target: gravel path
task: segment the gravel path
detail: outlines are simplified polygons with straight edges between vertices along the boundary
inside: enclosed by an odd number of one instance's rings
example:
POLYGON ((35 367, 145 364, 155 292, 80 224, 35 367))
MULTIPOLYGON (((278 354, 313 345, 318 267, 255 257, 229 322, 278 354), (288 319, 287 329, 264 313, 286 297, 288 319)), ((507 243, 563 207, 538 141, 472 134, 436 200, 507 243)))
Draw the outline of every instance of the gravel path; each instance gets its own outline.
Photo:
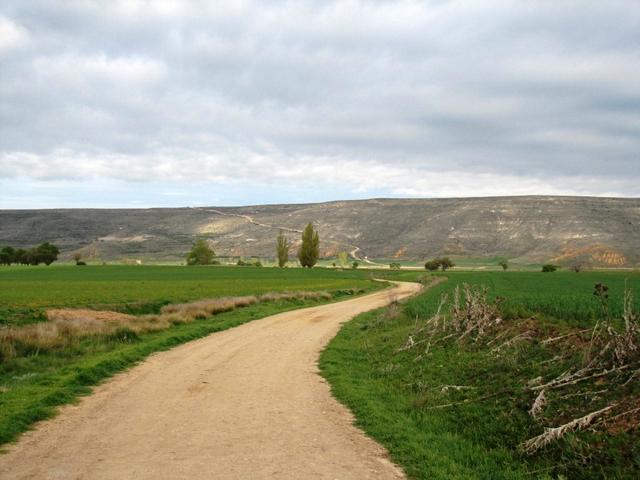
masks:
POLYGON ((0 457, 0 478, 23 479, 256 479, 263 478, 392 479, 403 478, 403 473, 388 460, 384 449, 353 426, 351 413, 331 396, 329 386, 318 374, 317 361, 321 350, 339 330, 341 324, 360 313, 416 293, 420 288, 419 284, 398 282, 393 288, 346 301, 279 314, 236 327, 149 357, 146 361, 99 386, 76 405, 65 406, 55 419, 39 423, 36 429, 25 434, 0 457))

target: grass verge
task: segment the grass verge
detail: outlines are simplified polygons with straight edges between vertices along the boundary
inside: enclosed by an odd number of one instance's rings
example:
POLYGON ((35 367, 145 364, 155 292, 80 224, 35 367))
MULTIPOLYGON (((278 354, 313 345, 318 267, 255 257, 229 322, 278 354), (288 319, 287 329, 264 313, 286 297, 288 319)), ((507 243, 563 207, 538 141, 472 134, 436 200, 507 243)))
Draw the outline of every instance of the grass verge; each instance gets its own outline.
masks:
MULTIPOLYGON (((519 446, 544 432, 544 428, 569 423, 572 419, 614 403, 616 412, 628 412, 640 406, 640 381, 631 375, 636 366, 603 377, 587 378, 592 373, 600 374, 600 365, 577 383, 547 390, 548 401, 536 418, 529 413, 538 391, 526 384, 535 378, 539 385, 579 369, 590 340, 590 333, 579 334, 581 329, 594 327, 593 313, 600 307, 593 293, 595 275, 565 275, 550 277, 496 272, 491 274, 451 274, 448 281, 410 300, 401 308, 385 309, 360 315, 345 325, 321 355, 320 367, 336 398, 352 410, 360 427, 388 449, 393 460, 403 467, 410 478, 513 479, 546 478, 637 478, 640 473, 640 432, 637 413, 619 417, 613 416, 602 425, 597 418, 588 428, 570 432, 531 455, 524 454, 519 446), (451 330, 436 332, 435 336, 424 326, 437 310, 443 293, 451 294, 460 282, 489 283, 492 297, 501 297, 502 319, 482 339, 449 337, 451 330), (525 310, 509 299, 511 292, 527 301, 525 310), (536 317, 520 317, 537 311, 544 312, 536 317), (405 348, 411 335, 415 347, 405 348), (553 342, 545 340, 565 335, 569 336, 553 342), (549 313, 559 313, 566 317, 554 317, 549 313)), ((605 274, 603 280, 612 285, 611 299, 621 300, 626 276, 605 274)), ((637 274, 628 281, 637 286, 637 274)), ((622 310, 617 303, 610 310, 622 310)))

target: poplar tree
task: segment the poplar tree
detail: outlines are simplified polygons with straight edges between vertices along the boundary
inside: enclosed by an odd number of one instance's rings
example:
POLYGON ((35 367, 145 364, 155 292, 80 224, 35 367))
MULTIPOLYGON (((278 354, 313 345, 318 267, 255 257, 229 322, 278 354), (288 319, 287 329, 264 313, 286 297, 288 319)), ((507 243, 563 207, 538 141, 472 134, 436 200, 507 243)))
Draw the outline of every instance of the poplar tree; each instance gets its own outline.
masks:
POLYGON ((289 244, 288 240, 281 230, 277 238, 277 246, 276 246, 278 262, 279 267, 282 268, 286 266, 288 260, 289 248, 289 244))
POLYGON ((304 267, 312 268, 316 264, 319 257, 319 237, 317 231, 314 230, 312 223, 309 223, 304 230, 302 234, 302 243, 298 252, 298 257, 300 264, 304 267))

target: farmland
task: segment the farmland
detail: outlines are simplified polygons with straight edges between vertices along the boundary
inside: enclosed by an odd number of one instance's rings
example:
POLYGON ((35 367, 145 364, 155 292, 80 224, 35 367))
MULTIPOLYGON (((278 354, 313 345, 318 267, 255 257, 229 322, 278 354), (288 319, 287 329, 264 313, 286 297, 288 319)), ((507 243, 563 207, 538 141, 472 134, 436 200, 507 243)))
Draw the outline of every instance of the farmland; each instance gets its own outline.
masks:
POLYGON ((233 295, 250 295, 276 291, 297 290, 339 290, 345 288, 359 288, 371 286, 367 272, 349 271, 258 268, 158 266, 134 266, 110 265, 81 267, 71 266, 53 266, 49 268, 7 267, 0 268, 0 324, 19 324, 40 320, 43 308, 64 307, 88 307, 100 309, 113 309, 134 313, 155 313, 162 305, 206 298, 233 295))
MULTIPOLYGON (((338 399, 352 408, 359 426, 389 449, 393 459, 404 467, 410 478, 558 478, 637 478, 640 472, 638 410, 639 386, 637 349, 610 365, 611 346, 598 338, 602 331, 593 328, 606 320, 602 299, 594 294, 594 285, 600 283, 608 286, 606 303, 613 328, 621 333, 625 284, 640 294, 640 275, 607 272, 553 273, 494 272, 490 273, 450 272, 446 280, 403 305, 363 314, 346 325, 321 356, 321 369, 338 399), (483 292, 472 286, 486 285, 487 304, 478 307, 489 321, 483 331, 458 329, 450 323, 455 314, 453 300, 465 282, 469 291, 483 292), (545 427, 564 427, 556 440, 544 440, 545 427), (532 408, 543 390, 546 394, 536 409, 532 408), (443 293, 448 299, 437 316, 443 293), (579 427, 572 419, 589 418, 579 427), (587 417, 595 411, 599 417, 587 417)), ((465 303, 465 293, 460 293, 462 323, 478 297, 465 303)), ((631 303, 637 317, 640 305, 637 297, 631 303)), ((408 271, 396 275, 409 277, 408 271)))

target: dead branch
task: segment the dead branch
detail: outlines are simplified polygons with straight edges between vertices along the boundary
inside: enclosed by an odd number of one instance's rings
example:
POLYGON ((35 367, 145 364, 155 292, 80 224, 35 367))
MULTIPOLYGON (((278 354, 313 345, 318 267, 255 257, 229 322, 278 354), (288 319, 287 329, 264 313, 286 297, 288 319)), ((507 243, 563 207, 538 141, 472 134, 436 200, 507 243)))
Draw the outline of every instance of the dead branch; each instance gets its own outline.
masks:
POLYGON ((614 408, 615 403, 581 417, 573 420, 563 425, 552 428, 545 428, 544 433, 526 441, 519 446, 525 453, 531 455, 546 445, 553 441, 561 438, 568 432, 584 429, 592 423, 594 419, 600 416, 614 408))
POLYGON ((529 340, 533 339, 533 331, 526 331, 514 337, 498 346, 493 348, 490 353, 496 353, 500 351, 500 350, 504 348, 512 345, 518 341, 529 340))
POLYGON ((529 412, 532 417, 537 420, 547 402, 547 399, 545 394, 546 390, 542 389, 538 394, 529 412))
POLYGON ((549 338, 546 339, 541 342, 541 344, 546 345, 562 339, 577 335, 591 331, 591 329, 584 329, 579 331, 555 337, 549 338))
MULTIPOLYGON (((576 374, 570 376, 571 380, 562 382, 557 379, 543 385, 534 386, 530 389, 535 391, 540 390, 544 388, 561 388, 565 386, 572 385, 577 383, 588 379, 600 377, 608 375, 612 373, 626 369, 629 366, 627 365, 620 367, 615 367, 610 369, 606 369, 600 372, 587 376, 578 376, 578 378, 575 378, 576 374)), ((585 369, 582 369, 575 374, 582 372, 585 369)))

